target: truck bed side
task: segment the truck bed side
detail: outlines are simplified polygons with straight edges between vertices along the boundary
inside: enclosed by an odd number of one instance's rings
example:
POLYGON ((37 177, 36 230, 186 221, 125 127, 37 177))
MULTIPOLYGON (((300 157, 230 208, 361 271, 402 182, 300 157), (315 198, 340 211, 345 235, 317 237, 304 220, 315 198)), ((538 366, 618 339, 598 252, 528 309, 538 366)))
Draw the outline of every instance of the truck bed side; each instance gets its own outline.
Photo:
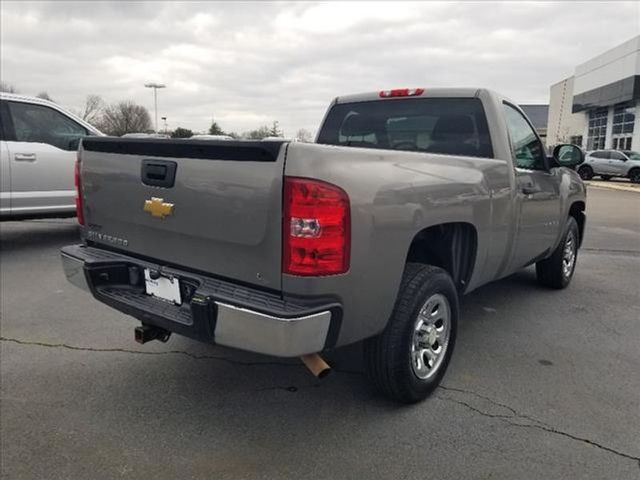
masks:
POLYGON ((350 321, 341 328, 338 344, 346 344, 382 330, 393 308, 406 258, 412 241, 419 232, 434 225, 460 223, 472 226, 477 236, 476 253, 471 277, 466 287, 468 291, 499 276, 504 265, 505 252, 509 247, 512 236, 511 166, 506 160, 344 147, 294 143, 289 146, 284 175, 312 177, 337 185, 346 191, 351 202, 352 250, 350 270, 344 275, 310 278, 283 275, 282 287, 285 295, 337 295, 350 321))

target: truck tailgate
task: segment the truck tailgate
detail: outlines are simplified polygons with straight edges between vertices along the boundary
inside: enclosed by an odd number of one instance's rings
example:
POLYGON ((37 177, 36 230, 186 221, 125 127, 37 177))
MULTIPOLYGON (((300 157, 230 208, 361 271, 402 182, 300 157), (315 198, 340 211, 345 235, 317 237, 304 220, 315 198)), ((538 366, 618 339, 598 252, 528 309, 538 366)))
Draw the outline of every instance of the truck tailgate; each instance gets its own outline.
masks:
POLYGON ((81 172, 85 217, 85 234, 90 242, 101 244, 156 260, 160 263, 181 266, 272 289, 281 289, 281 233, 282 181, 287 144, 280 142, 251 142, 90 138, 84 140, 81 150, 81 172))

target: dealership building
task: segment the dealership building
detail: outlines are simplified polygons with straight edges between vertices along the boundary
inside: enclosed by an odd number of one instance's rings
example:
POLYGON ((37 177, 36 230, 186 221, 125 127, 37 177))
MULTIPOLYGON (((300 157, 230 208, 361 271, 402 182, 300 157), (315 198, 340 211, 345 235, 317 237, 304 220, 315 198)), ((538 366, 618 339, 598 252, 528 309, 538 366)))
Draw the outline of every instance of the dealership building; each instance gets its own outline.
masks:
POLYGON ((559 143, 574 143, 588 150, 604 149, 633 150, 640 150, 640 35, 595 57, 575 67, 574 75, 551 86, 548 122, 547 123, 547 145, 551 147, 559 143))

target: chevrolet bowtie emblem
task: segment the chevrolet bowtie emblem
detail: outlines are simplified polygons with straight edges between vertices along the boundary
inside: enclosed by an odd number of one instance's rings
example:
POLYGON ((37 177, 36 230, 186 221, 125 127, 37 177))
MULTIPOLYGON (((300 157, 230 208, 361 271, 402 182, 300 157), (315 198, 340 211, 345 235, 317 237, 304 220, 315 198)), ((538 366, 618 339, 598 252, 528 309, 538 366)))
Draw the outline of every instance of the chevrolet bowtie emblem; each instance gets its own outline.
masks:
POLYGON ((153 197, 149 200, 145 200, 144 207, 144 211, 150 213, 154 217, 160 218, 162 219, 167 216, 171 215, 173 211, 174 204, 164 202, 163 198, 153 197))

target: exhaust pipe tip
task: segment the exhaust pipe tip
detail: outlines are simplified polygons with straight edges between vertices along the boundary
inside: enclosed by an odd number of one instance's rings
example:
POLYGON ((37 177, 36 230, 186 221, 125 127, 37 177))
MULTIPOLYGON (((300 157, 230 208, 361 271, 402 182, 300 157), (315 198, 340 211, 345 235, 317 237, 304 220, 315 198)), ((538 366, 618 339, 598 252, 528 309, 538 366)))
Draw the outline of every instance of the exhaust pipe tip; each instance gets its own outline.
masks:
POLYGON ((322 358, 319 354, 315 353, 301 356, 301 360, 304 364, 309 370, 316 378, 321 379, 326 378, 331 372, 331 368, 322 358))

